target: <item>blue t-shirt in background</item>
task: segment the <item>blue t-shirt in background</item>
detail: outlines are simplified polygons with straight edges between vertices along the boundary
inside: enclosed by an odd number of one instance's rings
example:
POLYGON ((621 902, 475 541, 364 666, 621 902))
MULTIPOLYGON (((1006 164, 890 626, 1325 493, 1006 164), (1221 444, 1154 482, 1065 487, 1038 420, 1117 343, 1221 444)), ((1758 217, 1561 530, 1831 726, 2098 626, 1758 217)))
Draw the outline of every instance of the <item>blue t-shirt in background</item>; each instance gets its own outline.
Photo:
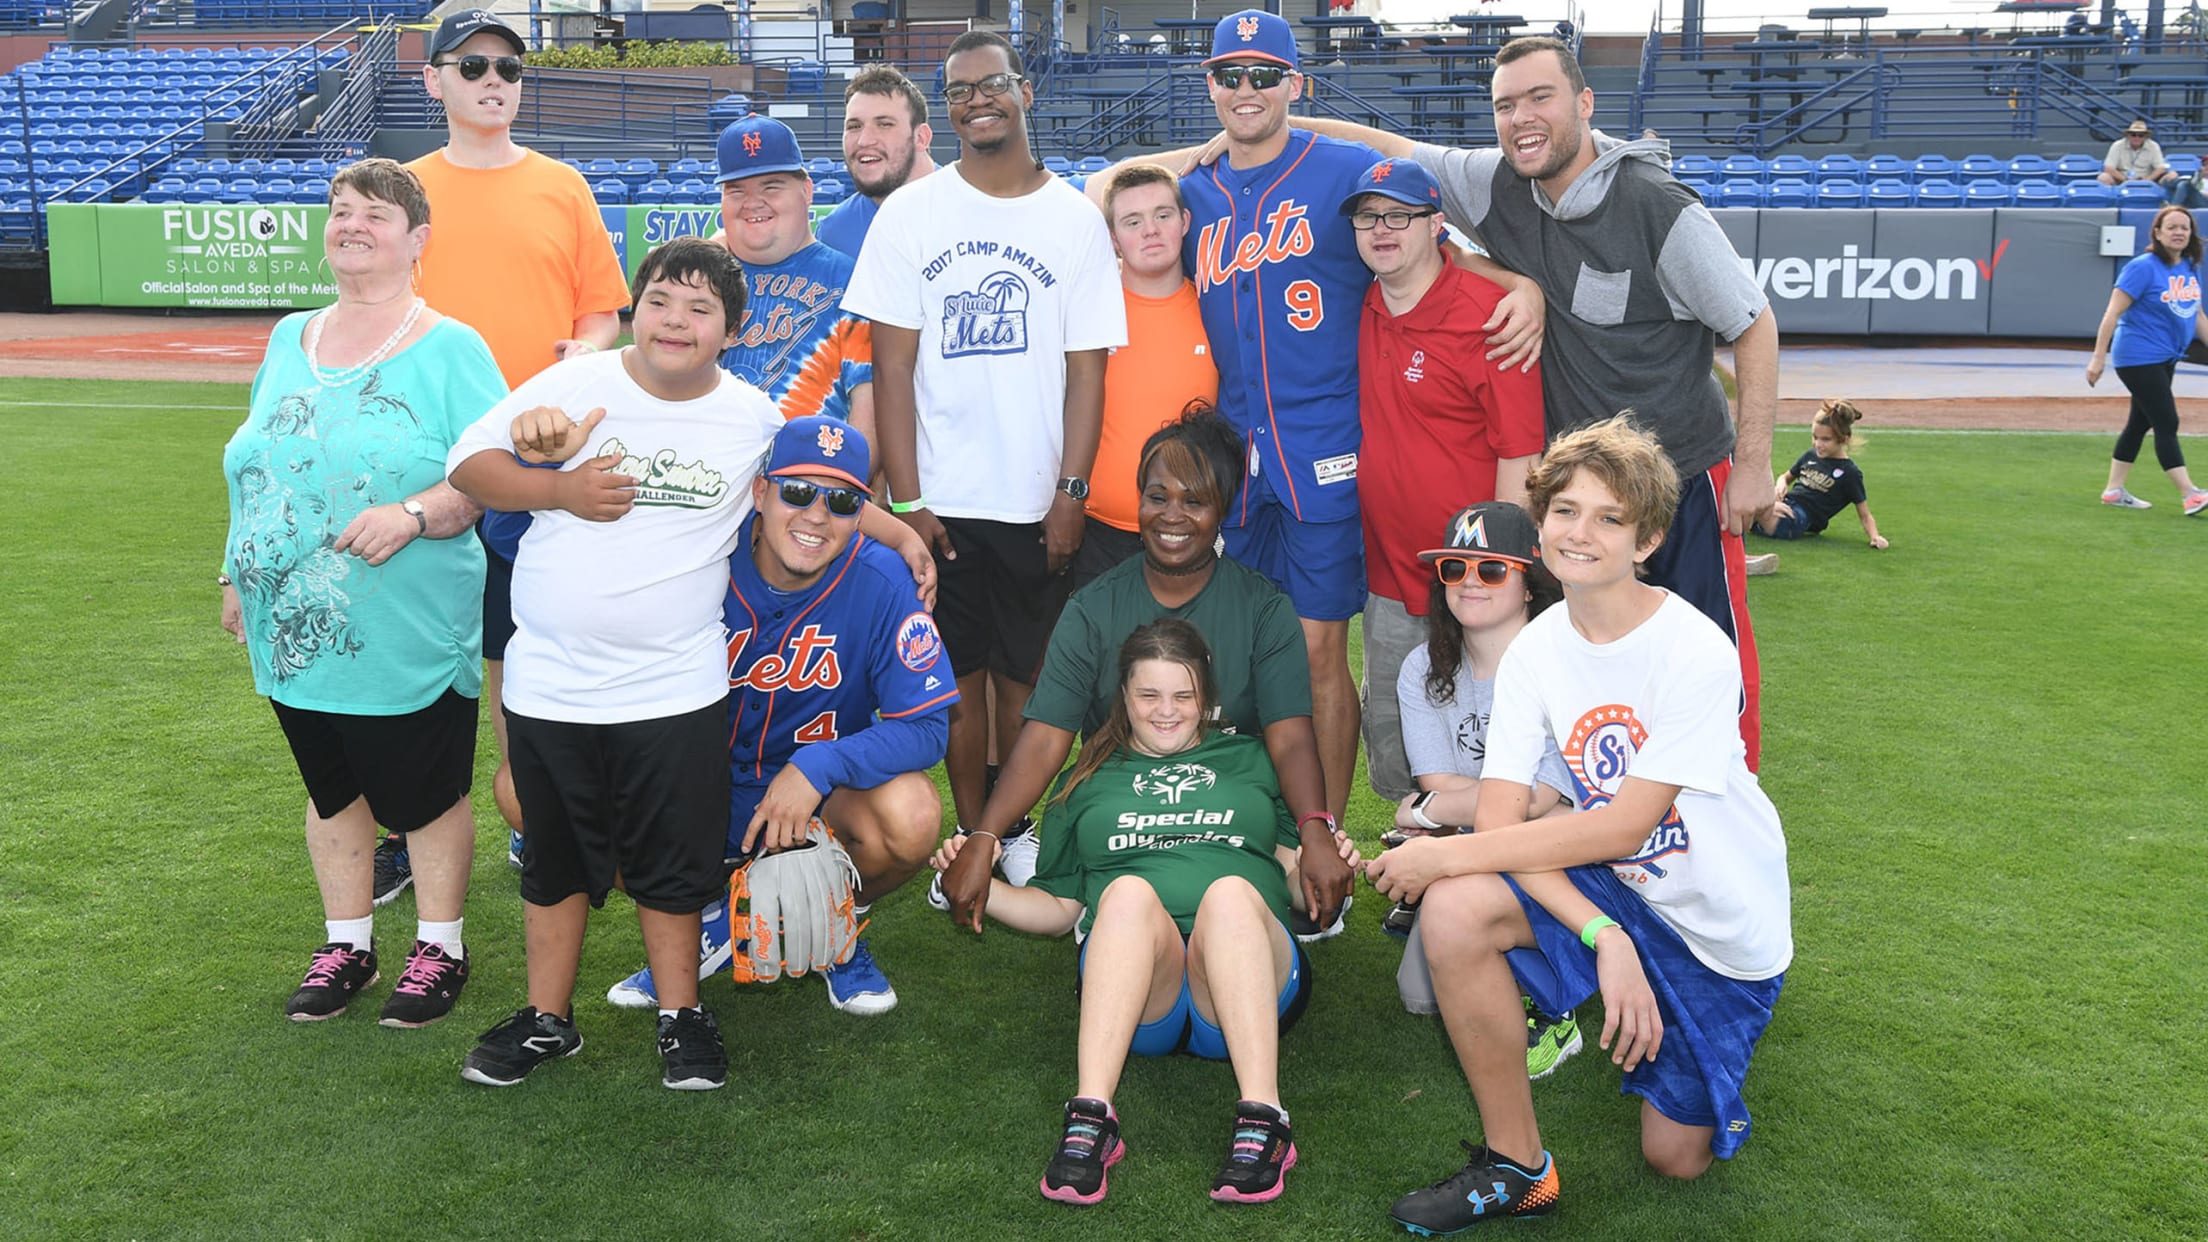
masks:
POLYGON ((816 225, 815 234, 818 241, 856 260, 879 209, 879 201, 862 194, 855 193, 840 204, 816 225))
POLYGON ((2201 308, 2201 284, 2199 267, 2180 258, 2176 263, 2164 263, 2151 249, 2129 261, 2120 272, 2115 286, 2133 297, 2133 303, 2121 316, 2111 345, 2110 362, 2117 367, 2164 364, 2182 356, 2195 337, 2197 317, 2201 308))

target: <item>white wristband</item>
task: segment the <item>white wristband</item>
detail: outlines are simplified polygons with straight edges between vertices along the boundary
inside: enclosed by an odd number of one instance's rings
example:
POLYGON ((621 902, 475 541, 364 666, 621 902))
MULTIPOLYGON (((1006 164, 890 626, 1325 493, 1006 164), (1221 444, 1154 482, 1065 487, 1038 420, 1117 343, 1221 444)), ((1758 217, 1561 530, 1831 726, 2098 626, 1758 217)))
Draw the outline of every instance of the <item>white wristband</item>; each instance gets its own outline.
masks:
POLYGON ((1430 831, 1440 831, 1444 826, 1430 818, 1426 813, 1425 808, 1436 795, 1436 791, 1428 790, 1417 795, 1410 804, 1409 811, 1411 818, 1416 825, 1430 831))

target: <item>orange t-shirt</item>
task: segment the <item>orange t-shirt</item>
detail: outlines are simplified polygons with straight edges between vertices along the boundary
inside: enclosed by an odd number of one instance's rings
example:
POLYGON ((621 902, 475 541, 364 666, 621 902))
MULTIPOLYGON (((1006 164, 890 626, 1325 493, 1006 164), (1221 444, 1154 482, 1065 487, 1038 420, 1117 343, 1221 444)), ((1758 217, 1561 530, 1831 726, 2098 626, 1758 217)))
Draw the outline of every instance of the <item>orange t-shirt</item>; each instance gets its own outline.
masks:
POLYGON ((1100 522, 1127 531, 1136 531, 1140 489, 1136 475, 1142 444, 1162 426, 1174 420, 1191 400, 1216 401, 1219 377, 1209 350, 1194 284, 1185 281, 1176 292, 1161 299, 1124 291, 1129 344, 1111 352, 1107 362, 1101 433, 1085 512, 1100 522))
POLYGON ((629 300, 625 274, 588 185, 575 169, 531 150, 515 163, 495 170, 453 166, 440 149, 406 165, 421 179, 431 203, 431 236, 420 263, 418 291, 430 307, 475 329, 485 339, 510 389, 555 362, 554 343, 571 337, 578 317, 625 308, 629 300))

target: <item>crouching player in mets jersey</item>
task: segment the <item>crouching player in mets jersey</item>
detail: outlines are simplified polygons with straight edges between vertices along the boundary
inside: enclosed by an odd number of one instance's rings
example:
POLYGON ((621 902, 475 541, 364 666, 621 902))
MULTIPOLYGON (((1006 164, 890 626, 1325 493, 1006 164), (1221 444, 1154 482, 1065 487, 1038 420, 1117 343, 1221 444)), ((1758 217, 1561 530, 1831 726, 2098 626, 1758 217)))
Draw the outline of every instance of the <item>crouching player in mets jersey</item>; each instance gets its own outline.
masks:
MULTIPOLYGON (((813 416, 788 421, 776 438, 765 469, 753 485, 755 508, 732 555, 725 611, 729 640, 732 802, 727 850, 731 866, 756 853, 802 843, 815 814, 831 828, 859 871, 859 911, 911 878, 935 847, 941 820, 940 798, 926 772, 943 758, 955 686, 938 632, 899 554, 858 533, 858 516, 869 499, 870 449, 863 435, 836 418, 813 416)), ((823 972, 832 1006, 869 1016, 893 1009, 897 996, 861 939, 850 959, 823 972)), ((700 979, 727 967, 743 946, 732 941, 726 897, 703 912, 700 979)), ((618 1007, 656 1007, 656 992, 649 967, 613 986, 607 999, 618 1007)))

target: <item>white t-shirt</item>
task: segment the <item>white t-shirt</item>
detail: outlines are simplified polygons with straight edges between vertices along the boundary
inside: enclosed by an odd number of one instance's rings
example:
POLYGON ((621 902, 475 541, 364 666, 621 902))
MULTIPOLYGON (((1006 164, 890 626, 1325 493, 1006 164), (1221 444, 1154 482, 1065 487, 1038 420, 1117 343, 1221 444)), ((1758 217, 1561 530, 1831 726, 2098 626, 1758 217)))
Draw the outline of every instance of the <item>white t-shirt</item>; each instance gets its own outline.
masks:
POLYGON ((525 382, 466 431, 448 456, 447 472, 482 450, 511 452, 510 422, 522 410, 549 404, 578 418, 596 406, 607 409, 588 446, 560 468, 568 471, 593 458, 618 452, 627 460, 617 471, 638 478, 635 506, 614 522, 589 522, 561 510, 539 511, 520 543, 511 590, 516 632, 506 652, 504 702, 520 715, 570 723, 614 723, 670 717, 708 706, 728 694, 726 635, 721 612, 728 585, 727 561, 751 504, 751 484, 783 419, 761 391, 717 369, 718 387, 699 399, 668 403, 645 392, 624 370, 621 349, 557 363, 525 382))
POLYGON ((1716 625, 1680 597, 1669 594, 1654 614, 1626 636, 1608 644, 1590 643, 1569 624, 1569 605, 1553 607, 1529 623, 1507 650, 1498 670, 1484 775, 1529 784, 1551 739, 1561 751, 1583 809, 1599 808, 1615 796, 1627 774, 1681 788, 1673 807, 1638 850, 1608 865, 1679 935, 1702 963, 1723 976, 1746 980, 1768 979, 1786 969, 1793 955, 1786 849, 1778 814, 1747 767, 1738 724, 1742 686, 1737 652, 1716 625))
POLYGON ((915 380, 918 466, 923 497, 938 515, 1021 523, 1038 522, 1049 510, 1060 473, 1067 352, 1119 347, 1128 343, 1125 308, 1115 257, 1102 214, 1075 188, 1055 176, 1033 194, 1000 199, 972 188, 954 164, 901 189, 883 202, 846 291, 843 308, 872 321, 920 331, 915 380))

